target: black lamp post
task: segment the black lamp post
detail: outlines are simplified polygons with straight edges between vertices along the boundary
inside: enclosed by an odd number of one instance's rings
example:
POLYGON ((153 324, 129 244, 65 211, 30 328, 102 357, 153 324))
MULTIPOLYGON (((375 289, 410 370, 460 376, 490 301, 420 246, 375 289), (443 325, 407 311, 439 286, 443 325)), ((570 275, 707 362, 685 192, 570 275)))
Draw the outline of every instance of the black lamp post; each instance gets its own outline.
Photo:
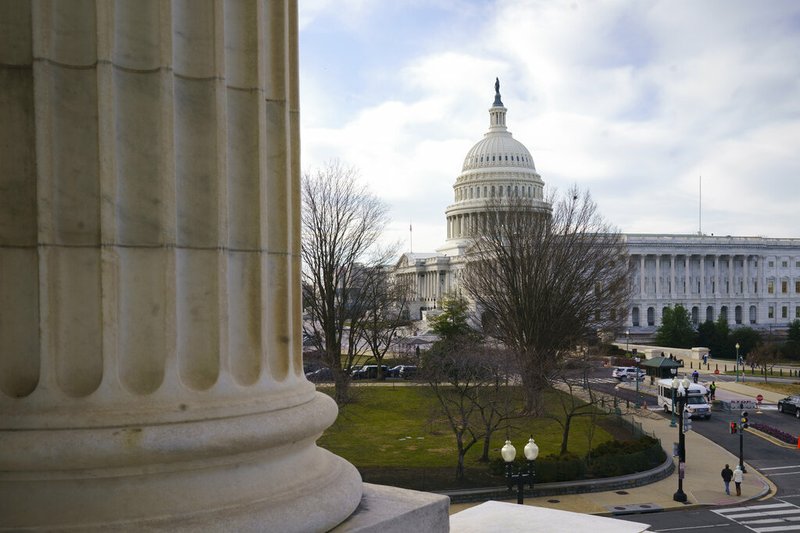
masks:
POLYGON ((742 411, 739 426, 739 435, 740 439, 739 454, 739 467, 743 473, 747 473, 743 460, 743 438, 744 430, 748 428, 749 426, 748 414, 747 411, 742 411))
POLYGON ((671 397, 672 401, 671 406, 671 416, 670 427, 676 427, 675 413, 676 411, 675 404, 676 406, 676 399, 675 395, 679 384, 676 376, 677 372, 677 368, 671 368, 670 370, 673 376, 673 380, 671 386, 671 397))
MULTIPOLYGON (((736 382, 739 382, 739 362, 740 360, 739 355, 739 351, 740 345, 738 342, 735 344, 736 352, 736 361, 735 365, 736 373, 736 382)), ((743 376, 741 381, 745 381, 744 379, 744 374, 743 376)), ((744 373, 744 367, 743 369, 742 367, 743 375, 744 373)))
POLYGON ((637 409, 641 406, 640 397, 639 387, 640 373, 641 372, 640 367, 640 363, 641 359, 637 355, 634 359, 636 366, 636 397, 635 406, 637 409))
POLYGON ((626 337, 626 357, 629 352, 629 343, 630 331, 628 330, 625 331, 626 337))
MULTIPOLYGON (((679 441, 678 488, 673 496, 673 500, 684 504, 687 500, 687 496, 683 490, 683 481, 685 469, 686 454, 685 449, 685 438, 683 430, 683 419, 687 396, 688 388, 691 384, 686 376, 683 381, 679 383, 675 391, 677 378, 673 379, 673 390, 678 403, 678 419, 679 441)), ((673 402, 673 411, 676 405, 673 402)))
POLYGON ((506 464, 506 472, 509 491, 513 490, 515 483, 517 487, 517 504, 523 504, 523 499, 524 485, 527 483, 530 489, 533 489, 535 476, 534 460, 538 457, 539 449, 532 436, 531 436, 523 451, 527 461, 525 467, 520 466, 516 468, 516 472, 513 464, 516 454, 516 450, 510 440, 506 440, 504 445, 501 450, 501 454, 506 464))

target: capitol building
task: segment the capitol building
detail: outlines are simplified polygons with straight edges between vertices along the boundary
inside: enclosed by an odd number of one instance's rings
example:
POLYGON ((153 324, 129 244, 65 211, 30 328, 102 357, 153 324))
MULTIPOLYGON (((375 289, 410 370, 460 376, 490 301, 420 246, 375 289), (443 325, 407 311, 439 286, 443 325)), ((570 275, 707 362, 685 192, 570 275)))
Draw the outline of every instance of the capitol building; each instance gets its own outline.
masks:
MULTIPOLYGON (((623 234, 632 265, 631 295, 624 327, 634 334, 652 333, 659 326, 665 308, 682 305, 689 311, 694 324, 725 317, 732 328, 742 325, 769 331, 786 328, 791 321, 800 318, 800 239, 690 234, 623 234)), ((422 318, 424 311, 437 308, 446 295, 459 293, 459 279, 467 258, 467 250, 486 223, 491 202, 504 198, 526 199, 536 208, 548 211, 551 207, 544 197, 544 184, 529 150, 512 136, 506 125, 506 111, 496 81, 494 102, 489 110, 489 130, 466 154, 461 171, 454 184, 454 202, 446 208, 447 232, 445 243, 433 253, 403 253, 395 266, 395 275, 405 277, 414 291, 410 311, 412 318, 422 318)))

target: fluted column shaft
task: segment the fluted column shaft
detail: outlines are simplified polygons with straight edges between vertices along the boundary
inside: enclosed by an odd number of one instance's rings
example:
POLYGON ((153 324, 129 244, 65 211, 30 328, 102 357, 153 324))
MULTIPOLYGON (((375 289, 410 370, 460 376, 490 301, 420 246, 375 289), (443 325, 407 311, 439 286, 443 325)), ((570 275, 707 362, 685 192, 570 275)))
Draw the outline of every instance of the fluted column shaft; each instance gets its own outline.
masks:
POLYGON ((194 529, 196 520, 224 519, 233 530, 264 529, 269 520, 279 520, 284 531, 331 527, 350 514, 360 500, 360 479, 352 466, 316 447, 314 440, 336 417, 335 406, 304 379, 302 370, 299 235, 299 121, 297 78, 297 8, 295 0, 63 0, 0 3, 0 96, 0 117, 0 319, 0 526, 53 528, 194 529), (307 500, 284 501, 290 494, 304 494, 307 500))

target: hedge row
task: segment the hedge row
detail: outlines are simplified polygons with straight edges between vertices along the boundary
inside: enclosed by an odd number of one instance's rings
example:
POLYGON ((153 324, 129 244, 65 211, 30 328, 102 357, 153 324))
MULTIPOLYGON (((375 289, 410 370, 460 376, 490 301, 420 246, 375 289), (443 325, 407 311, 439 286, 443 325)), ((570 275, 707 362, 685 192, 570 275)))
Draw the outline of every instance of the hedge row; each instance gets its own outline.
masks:
MULTIPOLYGON (((658 466, 666 459, 666 455, 658 440, 648 436, 644 436, 634 441, 610 441, 600 445, 584 457, 569 453, 562 455, 551 454, 537 459, 535 463, 536 481, 542 483, 619 476, 648 470, 658 466)), ((505 463, 500 459, 494 459, 490 466, 492 474, 499 476, 505 475, 505 463)), ((525 461, 517 459, 518 466, 524 467, 525 461)))

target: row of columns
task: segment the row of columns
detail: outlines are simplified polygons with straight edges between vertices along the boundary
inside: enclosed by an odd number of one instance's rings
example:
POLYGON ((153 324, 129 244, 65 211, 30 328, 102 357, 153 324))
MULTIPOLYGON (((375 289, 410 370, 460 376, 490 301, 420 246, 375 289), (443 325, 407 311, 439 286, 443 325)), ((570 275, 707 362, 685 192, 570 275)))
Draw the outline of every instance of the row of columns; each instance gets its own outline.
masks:
POLYGON ((674 298, 679 295, 697 295, 701 298, 722 294, 729 295, 738 294, 748 298, 751 294, 757 294, 766 290, 763 263, 763 259, 759 256, 745 255, 710 255, 706 254, 692 255, 675 254, 669 255, 658 254, 653 256, 649 254, 639 254, 638 259, 639 289, 639 295, 642 299, 648 296, 646 280, 648 272, 646 268, 646 258, 655 257, 654 280, 655 296, 674 298), (669 258, 668 282, 666 291, 662 280, 662 260, 665 256, 669 258), (710 288, 707 283, 706 270, 707 257, 714 257, 713 277, 708 279, 713 283, 710 288), (723 257, 727 257, 728 266, 726 279, 720 279, 720 265, 723 257), (755 278, 751 278, 751 260, 753 256, 758 262, 755 278), (737 257, 741 257, 743 264, 740 276, 735 276, 737 257), (693 273, 691 269, 693 257, 700 257, 699 268, 693 273), (676 273, 679 257, 683 257, 681 261, 683 274, 677 277, 676 273), (723 281, 727 281, 727 290, 722 291, 723 281), (741 289, 737 291, 739 278, 742 282, 741 289), (678 291, 678 282, 682 283, 683 290, 678 291), (699 287, 695 290, 695 286, 699 280, 699 287))

